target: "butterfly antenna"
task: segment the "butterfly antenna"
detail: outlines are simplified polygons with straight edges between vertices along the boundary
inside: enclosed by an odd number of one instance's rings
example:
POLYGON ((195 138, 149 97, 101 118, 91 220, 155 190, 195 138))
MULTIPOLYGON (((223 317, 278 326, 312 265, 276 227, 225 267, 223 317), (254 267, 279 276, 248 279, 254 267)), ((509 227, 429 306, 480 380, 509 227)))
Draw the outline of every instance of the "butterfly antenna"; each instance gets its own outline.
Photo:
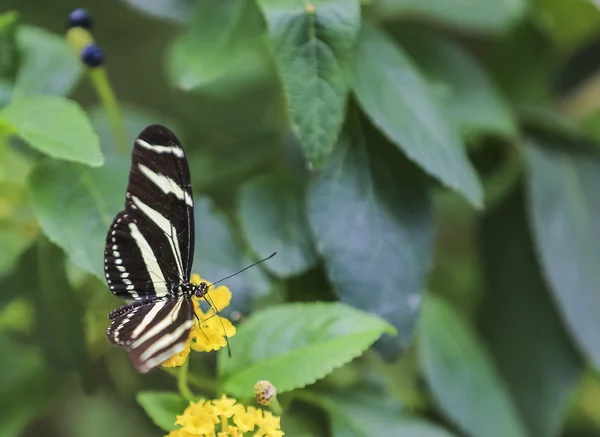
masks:
POLYGON ((241 270, 218 281, 209 285, 207 288, 209 288, 221 282, 237 275, 238 274, 243 272, 261 263, 270 259, 275 256, 278 252, 273 252, 272 254, 267 257, 260 260, 242 269, 241 270))
POLYGON ((231 358, 231 350, 230 345, 228 340, 229 338, 224 324, 223 321, 219 315, 219 312, 210 295, 207 294, 203 297, 206 301, 211 307, 218 318, 222 326, 223 330, 225 334, 226 342, 227 349, 229 358, 231 358))

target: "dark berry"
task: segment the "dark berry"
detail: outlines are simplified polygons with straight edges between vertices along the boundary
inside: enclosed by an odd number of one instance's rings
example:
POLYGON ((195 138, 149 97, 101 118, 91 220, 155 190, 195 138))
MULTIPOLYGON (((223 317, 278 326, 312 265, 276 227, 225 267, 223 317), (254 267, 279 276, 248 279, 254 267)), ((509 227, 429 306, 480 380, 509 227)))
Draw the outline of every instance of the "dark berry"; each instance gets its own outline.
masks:
POLYGON ((103 54, 99 46, 92 43, 84 48, 81 52, 81 60, 89 67, 97 67, 103 64, 103 54))
POLYGON ((69 28, 74 27, 81 27, 87 29, 91 29, 93 22, 92 17, 86 9, 79 8, 72 11, 69 16, 69 21, 68 26, 69 28))

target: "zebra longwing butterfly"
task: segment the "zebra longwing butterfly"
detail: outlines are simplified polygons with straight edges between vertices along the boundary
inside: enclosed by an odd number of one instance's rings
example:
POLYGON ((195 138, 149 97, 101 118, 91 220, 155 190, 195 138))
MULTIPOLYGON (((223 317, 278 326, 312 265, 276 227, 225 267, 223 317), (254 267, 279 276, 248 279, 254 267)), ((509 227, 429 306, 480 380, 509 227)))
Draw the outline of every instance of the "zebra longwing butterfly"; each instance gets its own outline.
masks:
POLYGON ((149 371, 183 349, 195 321, 192 296, 202 297, 209 291, 205 282, 198 285, 190 283, 194 249, 194 209, 189 167, 182 147, 176 136, 166 127, 159 125, 150 125, 141 132, 134 143, 129 181, 126 193, 125 208, 116 215, 109 229, 106 240, 104 265, 106 279, 111 292, 121 298, 133 301, 112 311, 109 315, 111 322, 107 332, 108 339, 113 343, 126 349, 135 368, 142 373, 149 371))

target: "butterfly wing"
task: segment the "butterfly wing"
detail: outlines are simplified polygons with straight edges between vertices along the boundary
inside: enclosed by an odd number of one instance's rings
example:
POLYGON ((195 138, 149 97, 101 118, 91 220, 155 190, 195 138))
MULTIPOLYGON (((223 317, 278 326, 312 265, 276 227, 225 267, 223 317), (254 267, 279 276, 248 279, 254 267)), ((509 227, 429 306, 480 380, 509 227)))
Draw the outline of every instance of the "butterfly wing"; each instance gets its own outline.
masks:
POLYGON ((107 234, 105 250, 105 274, 110 290, 120 298, 138 300, 150 297, 176 296, 175 286, 189 281, 194 253, 194 225, 192 189, 188 164, 179 140, 168 128, 160 125, 152 125, 145 128, 134 142, 132 162, 126 196, 125 209, 117 214, 107 234))
POLYGON ((128 352, 132 363, 139 372, 145 373, 156 367, 169 358, 183 350, 191 329, 194 324, 194 312, 192 300, 188 296, 175 299, 165 299, 153 301, 132 308, 114 319, 108 329, 107 336, 112 343, 125 348, 128 352))

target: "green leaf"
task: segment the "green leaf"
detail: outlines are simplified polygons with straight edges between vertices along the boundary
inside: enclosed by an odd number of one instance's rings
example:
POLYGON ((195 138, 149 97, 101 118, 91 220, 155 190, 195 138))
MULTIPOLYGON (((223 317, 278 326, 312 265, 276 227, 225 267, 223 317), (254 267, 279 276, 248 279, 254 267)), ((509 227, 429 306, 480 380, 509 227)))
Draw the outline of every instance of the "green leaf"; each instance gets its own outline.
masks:
POLYGON ((21 64, 15 81, 14 98, 21 98, 34 95, 67 95, 79 81, 82 73, 81 64, 64 37, 50 33, 43 29, 30 26, 20 26, 17 35, 17 40, 21 53, 21 64))
POLYGON ((246 236, 255 253, 261 258, 277 250, 277 256, 267 262, 264 268, 283 278, 301 274, 316 264, 318 260, 312 241, 305 210, 304 201, 304 187, 298 180, 272 175, 257 177, 245 183, 241 190, 239 204, 239 213, 242 226, 246 236))
POLYGON ((158 434, 156 428, 152 426, 139 407, 134 404, 129 400, 108 392, 108 390, 101 390, 93 396, 86 396, 78 391, 73 391, 69 397, 70 401, 68 409, 62 418, 61 437, 104 437, 108 434, 113 437, 155 436, 164 434, 158 434))
POLYGON ((79 165, 55 161, 44 162, 35 169, 31 177, 30 186, 31 205, 42 229, 49 239, 65 250, 70 259, 74 264, 104 280, 103 257, 106 234, 116 213, 123 207, 130 160, 110 158, 102 168, 92 169, 79 165))
POLYGON ((457 134, 444 120, 434 100, 420 75, 406 54, 396 46, 379 30, 371 26, 364 26, 359 36, 355 68, 355 92, 361 106, 372 122, 412 160, 433 176, 449 187, 461 193, 476 207, 482 207, 482 189, 474 169, 470 163, 457 134))
POLYGON ((411 341, 419 310, 432 250, 433 220, 429 195, 420 179, 410 177, 411 171, 405 166, 391 169, 378 160, 371 163, 365 147, 363 133, 358 130, 344 132, 337 147, 320 176, 311 188, 308 200, 308 217, 319 249, 325 261, 328 275, 335 292, 342 302, 379 315, 395 326, 398 332, 398 337, 382 339, 381 347, 388 357, 394 356, 411 341))
POLYGON ((187 400, 180 395, 172 392, 154 391, 142 391, 137 394, 137 401, 155 424, 163 430, 169 432, 175 429, 175 424, 176 416, 182 413, 189 404, 187 400))
POLYGON ((441 102, 447 117, 466 134, 499 134, 514 138, 517 134, 517 128, 514 116, 508 103, 486 73, 469 54, 458 45, 429 33, 419 32, 404 32, 400 34, 402 45, 426 75, 433 89, 441 89, 437 96, 441 102))
POLYGON ((33 420, 43 413, 44 409, 48 408, 58 393, 57 389, 60 379, 50 375, 42 357, 38 350, 31 346, 26 347, 9 338, 6 334, 0 332, 0 369, 0 408, 3 413, 0 416, 0 435, 8 437, 14 437, 22 435, 22 430, 33 420))
POLYGON ((550 298, 549 292, 541 276, 528 227, 523 190, 518 190, 504 203, 485 215, 479 235, 485 277, 486 289, 480 314, 480 326, 502 375, 531 437, 550 437, 559 435, 572 391, 579 380, 582 370, 582 363, 573 348, 550 298))
POLYGON ((441 428, 423 421, 412 419, 404 415, 400 406, 394 399, 361 387, 347 389, 334 394, 316 396, 317 403, 330 414, 331 430, 333 437, 370 437, 376 435, 382 437, 453 437, 450 433, 441 428))
POLYGON ((264 20, 254 0, 240 2, 236 0, 200 0, 187 30, 172 46, 167 63, 167 69, 171 82, 185 91, 202 91, 213 95, 217 93, 232 96, 269 78, 272 71, 271 55, 264 34, 264 20))
POLYGON ((197 2, 197 0, 124 0, 125 3, 141 12, 151 16, 169 21, 183 23, 188 21, 193 12, 193 8, 197 2))
POLYGON ((465 31, 481 33, 503 33, 509 30, 525 13, 528 2, 524 0, 432 0, 425 1, 418 0, 375 0, 375 15, 384 19, 407 17, 419 17, 426 21, 433 21, 465 31))
MULTIPOLYGON (((254 260, 245 254, 225 216, 216 211, 208 198, 195 198, 195 207, 196 240, 193 271, 212 282, 219 280, 234 273, 251 264, 254 260)), ((268 276, 257 266, 245 272, 241 275, 237 275, 227 280, 226 284, 231 290, 235 297, 227 308, 220 313, 225 316, 236 310, 244 314, 249 313, 255 300, 263 296, 270 290, 272 284, 268 276)))
POLYGON ((85 385, 89 387, 92 382, 91 363, 84 336, 84 326, 83 321, 84 309, 78 300, 74 291, 69 285, 65 272, 64 256, 60 250, 45 239, 38 242, 37 258, 36 263, 29 268, 37 269, 37 274, 31 275, 28 288, 34 304, 36 319, 37 337, 45 355, 46 361, 54 370, 60 373, 71 369, 79 372, 84 381, 85 385))
POLYGON ((0 120, 9 124, 20 137, 26 141, 34 148, 54 158, 83 163, 92 166, 100 166, 104 162, 98 140, 85 113, 76 103, 62 98, 49 96, 34 96, 14 101, 8 106, 0 111, 0 120))
POLYGON ((436 403, 442 410, 462 431, 471 436, 507 437, 505 436, 523 437, 527 435, 507 391, 490 358, 470 326, 445 302, 434 296, 428 296, 424 304, 419 325, 419 357, 426 381, 436 403))
POLYGON ((559 140, 529 140, 526 155, 530 171, 528 182, 529 206, 533 234, 544 275, 550 287, 562 318, 577 344, 593 362, 596 368, 600 368, 600 320, 598 316, 600 309, 600 268, 600 252, 600 234, 597 222, 600 215, 600 199, 598 192, 600 185, 600 156, 576 152, 576 144, 559 140), (570 152, 560 151, 561 146, 570 152))
POLYGON ((253 313, 238 329, 236 335, 230 339, 231 347, 235 352, 231 358, 221 353, 218 363, 218 372, 223 384, 224 391, 238 397, 252 396, 254 384, 260 379, 267 379, 276 386, 279 393, 285 392, 311 384, 358 356, 384 333, 393 334, 395 329, 379 317, 365 313, 339 303, 311 303, 309 304, 289 304, 273 307, 253 313))
POLYGON ((344 118, 347 97, 349 89, 356 37, 360 26, 360 5, 358 0, 318 0, 308 3, 295 0, 279 0, 275 1, 259 0, 268 24, 268 29, 276 62, 280 73, 288 103, 291 120, 296 129, 306 157, 310 165, 318 168, 332 151, 341 128, 344 118))

